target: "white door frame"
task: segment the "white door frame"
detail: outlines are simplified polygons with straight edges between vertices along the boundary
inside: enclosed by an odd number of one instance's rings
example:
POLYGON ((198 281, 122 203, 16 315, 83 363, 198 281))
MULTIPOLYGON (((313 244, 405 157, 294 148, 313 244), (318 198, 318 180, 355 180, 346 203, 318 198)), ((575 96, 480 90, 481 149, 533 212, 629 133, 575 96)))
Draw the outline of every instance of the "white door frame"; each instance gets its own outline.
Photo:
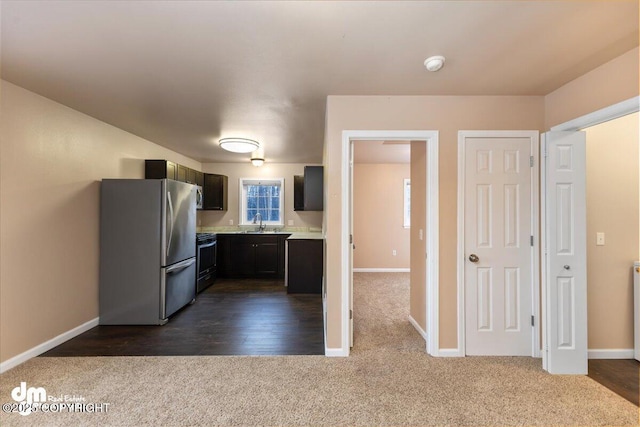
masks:
MULTIPOLYGON (((578 131, 602 123, 616 119, 640 111, 640 96, 636 96, 576 118, 557 125, 550 128, 550 131, 578 131)), ((548 344, 548 329, 546 325, 542 330, 542 345, 545 350, 548 344)), ((547 369, 548 362, 547 357, 547 352, 543 350, 542 357, 543 369, 547 369)), ((543 235, 546 222, 545 209, 541 210, 541 220, 543 235)), ((542 277, 544 282, 547 276, 546 265, 543 263, 542 277)), ((542 317, 545 318, 548 308, 545 303, 543 307, 542 317)), ((546 289, 546 281, 543 285, 543 289, 546 289)))
POLYGON ((342 194, 341 225, 343 230, 341 240, 342 255, 341 259, 342 285, 341 293, 342 303, 341 311, 342 343, 342 354, 348 356, 350 351, 349 340, 350 333, 349 326, 349 286, 352 269, 349 259, 350 244, 349 235, 350 201, 352 197, 350 181, 350 147, 353 141, 364 140, 398 140, 425 141, 427 146, 427 195, 427 228, 426 232, 427 242, 426 308, 427 330, 426 351, 433 356, 439 356, 439 342, 438 333, 439 329, 438 295, 439 275, 438 271, 439 263, 439 243, 438 164, 439 160, 438 149, 439 131, 417 130, 384 131, 362 130, 343 130, 342 135, 342 173, 341 180, 342 194))
POLYGON ((458 330, 458 356, 464 357, 466 353, 465 308, 465 279, 464 275, 465 259, 465 237, 464 220, 465 208, 464 204, 465 196, 465 139, 470 137, 503 138, 530 138, 530 154, 533 158, 533 166, 531 170, 531 232, 533 236, 533 245, 531 249, 531 274, 530 289, 532 297, 532 312, 535 319, 532 336, 532 357, 540 357, 540 309, 540 283, 539 270, 540 264, 539 209, 540 204, 539 195, 539 131, 510 131, 458 131, 458 207, 457 211, 458 237, 457 260, 458 330))

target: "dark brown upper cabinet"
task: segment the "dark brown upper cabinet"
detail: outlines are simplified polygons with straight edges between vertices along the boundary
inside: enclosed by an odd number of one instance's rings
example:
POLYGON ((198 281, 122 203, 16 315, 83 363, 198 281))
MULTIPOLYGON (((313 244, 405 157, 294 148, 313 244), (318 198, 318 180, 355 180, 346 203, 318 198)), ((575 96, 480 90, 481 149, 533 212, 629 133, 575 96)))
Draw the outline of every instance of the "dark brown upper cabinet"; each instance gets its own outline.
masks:
POLYGON ((176 179, 177 171, 177 164, 166 160, 145 160, 145 179, 176 179))
POLYGON ((294 175, 294 211, 323 211, 323 166, 304 166, 304 176, 294 175))
POLYGON ((226 211, 228 203, 228 177, 223 175, 211 174, 204 174, 203 199, 203 210, 221 210, 226 211))
POLYGON ((195 184, 201 187, 205 186, 204 185, 204 173, 198 171, 194 171, 195 173, 195 184))
POLYGON ((304 211, 323 211, 323 166, 305 166, 304 171, 304 211))
POLYGON ((171 179, 192 184, 203 186, 203 173, 189 168, 188 167, 165 160, 145 160, 145 179, 171 179), (198 184, 198 177, 200 182, 198 184))
POLYGON ((294 178, 294 211, 304 211, 304 176, 300 175, 296 175, 292 178, 294 178))
POLYGON ((182 182, 189 182, 187 181, 188 171, 189 169, 185 166, 178 164, 177 167, 177 175, 176 180, 182 182))
POLYGON ((192 184, 197 184, 196 181, 196 173, 198 172, 192 169, 188 168, 187 170, 186 177, 186 182, 192 184))

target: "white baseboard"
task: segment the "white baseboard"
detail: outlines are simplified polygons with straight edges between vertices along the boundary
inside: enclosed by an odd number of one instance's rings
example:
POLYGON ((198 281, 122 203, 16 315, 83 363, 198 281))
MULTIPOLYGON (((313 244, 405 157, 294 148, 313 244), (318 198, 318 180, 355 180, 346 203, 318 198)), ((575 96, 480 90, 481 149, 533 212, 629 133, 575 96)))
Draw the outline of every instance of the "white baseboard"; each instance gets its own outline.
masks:
POLYGON ((324 337, 323 335, 325 346, 325 354, 327 357, 328 353, 327 355, 328 348, 326 347, 327 339, 327 317, 326 300, 326 296, 324 293, 324 278, 323 280, 323 292, 322 296, 323 318, 323 331, 324 337))
POLYGON ((360 273, 364 272, 371 273, 406 273, 410 272, 410 268, 353 268, 353 272, 356 273, 360 273))
POLYGON ((327 320, 326 299, 323 293, 323 319, 324 323, 323 328, 325 347, 325 356, 330 357, 348 357, 348 351, 346 351, 342 348, 329 348, 326 346, 327 340, 327 320))
POLYGON ((464 357, 463 353, 462 355, 458 348, 448 348, 442 349, 442 348, 438 350, 437 357, 464 357))
POLYGON ((99 324, 99 317, 96 318, 76 327, 53 338, 26 351, 1 363, 0 364, 0 373, 3 373, 63 343, 83 333, 99 324))
POLYGON ((410 315, 408 317, 409 321, 412 325, 415 328, 425 341, 426 343, 427 339, 427 334, 421 327, 415 319, 410 315))
POLYGON ((330 357, 346 357, 348 356, 348 352, 347 352, 342 348, 331 348, 325 347, 325 356, 330 357))
POLYGON ((634 349, 588 349, 588 359, 634 359, 634 349))

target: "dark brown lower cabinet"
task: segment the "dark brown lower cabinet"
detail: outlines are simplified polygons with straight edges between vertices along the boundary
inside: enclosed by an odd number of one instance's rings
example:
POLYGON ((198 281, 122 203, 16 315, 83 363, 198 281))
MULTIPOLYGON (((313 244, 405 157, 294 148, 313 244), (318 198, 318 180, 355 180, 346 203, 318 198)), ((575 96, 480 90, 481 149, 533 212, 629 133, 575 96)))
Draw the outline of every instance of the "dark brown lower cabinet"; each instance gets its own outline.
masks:
POLYGON ((287 293, 322 293, 323 264, 323 245, 324 241, 320 239, 289 239, 287 243, 287 293))
POLYGON ((288 235, 264 234, 218 234, 218 273, 219 277, 238 278, 282 278, 284 274, 284 242, 288 235))

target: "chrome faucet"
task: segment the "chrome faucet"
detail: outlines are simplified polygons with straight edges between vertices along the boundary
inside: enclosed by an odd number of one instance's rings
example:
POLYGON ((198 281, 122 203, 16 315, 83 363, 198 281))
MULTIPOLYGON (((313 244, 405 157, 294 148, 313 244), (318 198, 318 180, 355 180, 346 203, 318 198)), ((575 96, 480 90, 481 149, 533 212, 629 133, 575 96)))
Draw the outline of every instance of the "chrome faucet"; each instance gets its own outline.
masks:
POLYGON ((265 226, 263 223, 262 216, 258 211, 254 216, 252 224, 257 224, 257 222, 259 218, 259 222, 258 231, 262 232, 265 228, 265 226))

